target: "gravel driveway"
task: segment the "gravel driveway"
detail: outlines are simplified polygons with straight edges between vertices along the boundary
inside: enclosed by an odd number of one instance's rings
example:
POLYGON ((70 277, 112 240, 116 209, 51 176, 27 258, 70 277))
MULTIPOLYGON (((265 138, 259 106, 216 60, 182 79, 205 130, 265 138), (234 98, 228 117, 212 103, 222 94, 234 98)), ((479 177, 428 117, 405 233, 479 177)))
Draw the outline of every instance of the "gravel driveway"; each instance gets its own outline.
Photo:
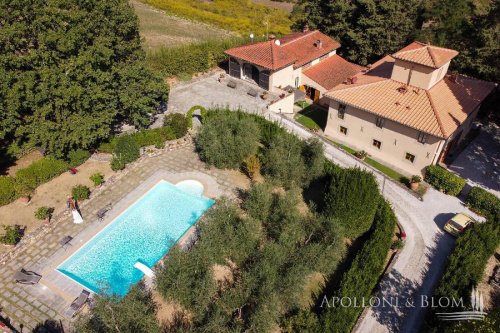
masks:
POLYGON ((448 168, 467 180, 471 186, 480 186, 495 194, 500 197, 500 128, 493 123, 482 128, 480 133, 458 156, 455 160, 448 168))

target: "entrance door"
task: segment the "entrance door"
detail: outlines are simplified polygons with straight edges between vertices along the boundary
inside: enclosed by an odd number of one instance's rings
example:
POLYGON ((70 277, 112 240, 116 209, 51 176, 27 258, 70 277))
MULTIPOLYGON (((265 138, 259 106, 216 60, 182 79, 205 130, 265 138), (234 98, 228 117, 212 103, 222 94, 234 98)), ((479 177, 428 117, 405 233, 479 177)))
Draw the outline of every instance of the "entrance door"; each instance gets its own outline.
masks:
POLYGON ((314 102, 316 103, 319 102, 320 92, 320 91, 312 87, 306 86, 305 87, 306 96, 314 102))
POLYGON ((241 67, 239 63, 239 62, 232 58, 230 58, 229 63, 229 75, 238 78, 240 78, 241 74, 241 67))

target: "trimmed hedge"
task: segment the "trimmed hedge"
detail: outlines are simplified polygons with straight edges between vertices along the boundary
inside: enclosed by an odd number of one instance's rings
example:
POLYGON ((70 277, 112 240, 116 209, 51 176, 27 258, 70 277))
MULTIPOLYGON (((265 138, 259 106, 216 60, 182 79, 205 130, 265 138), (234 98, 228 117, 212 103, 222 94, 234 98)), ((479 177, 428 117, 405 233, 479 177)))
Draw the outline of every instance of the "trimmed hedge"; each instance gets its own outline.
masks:
POLYGON ((139 147, 142 147, 154 145, 158 148, 163 148, 165 141, 173 140, 177 138, 176 134, 171 127, 160 127, 162 128, 148 129, 139 131, 131 134, 127 134, 119 136, 113 137, 110 141, 101 143, 97 150, 102 153, 113 153, 117 144, 119 139, 123 137, 130 137, 136 142, 139 147))
POLYGON ((439 166, 435 165, 431 165, 426 168, 425 179, 426 183, 427 182, 438 190, 442 191, 447 194, 456 196, 460 193, 465 185, 465 180, 461 178, 453 173, 439 166))
POLYGON ((15 188, 15 180, 13 177, 9 176, 0 176, 0 206, 3 205, 7 204, 11 202, 17 198, 17 196, 15 188))
POLYGON ((437 287, 433 296, 435 300, 443 297, 459 299, 461 297, 465 300, 463 309, 451 309, 447 307, 441 308, 442 307, 433 308, 426 319, 424 328, 425 332, 435 332, 435 333, 452 330, 445 330, 454 324, 437 319, 435 313, 438 312, 459 311, 470 310, 468 301, 470 297, 472 287, 476 286, 482 279, 488 259, 494 254, 500 239, 500 229, 499 220, 476 224, 457 239, 455 248, 448 258, 445 270, 437 287))
POLYGON ((377 183, 372 173, 356 168, 344 169, 339 168, 331 170, 329 175, 330 179, 326 192, 324 196, 323 212, 326 217, 336 219, 344 227, 346 237, 352 238, 356 238, 369 230, 375 215, 380 199, 380 195, 377 183))
MULTIPOLYGON (((359 300, 363 298, 369 299, 372 294, 382 272, 385 266, 387 254, 392 244, 392 237, 397 220, 389 204, 384 200, 380 200, 373 223, 370 236, 356 256, 349 269, 343 274, 338 291, 334 293, 335 296, 340 297, 348 296, 359 300)), ((321 332, 343 332, 347 333, 351 331, 363 309, 362 307, 343 307, 339 306, 331 307, 331 302, 327 309, 320 316, 321 332)), ((323 300, 323 308, 327 306, 325 300, 323 300)))
POLYGON ((69 166, 72 167, 76 167, 84 163, 90 156, 91 155, 89 151, 81 149, 75 149, 77 150, 73 150, 68 153, 67 158, 69 162, 69 166))
POLYGON ((466 202, 467 206, 471 208, 478 213, 487 216, 493 217, 500 216, 500 199, 493 194, 487 191, 480 187, 473 187, 470 191, 467 198, 466 202))
POLYGON ((59 160, 49 156, 34 162, 27 167, 19 170, 15 175, 16 181, 20 186, 28 188, 32 190, 38 186, 48 181, 64 172, 69 169, 69 164, 63 160, 59 160))
POLYGON ((195 105, 189 109, 186 115, 188 126, 188 128, 192 128, 193 126, 192 118, 194 111, 199 110, 201 115, 202 120, 206 115, 207 114, 207 110, 203 107, 199 105, 195 105))

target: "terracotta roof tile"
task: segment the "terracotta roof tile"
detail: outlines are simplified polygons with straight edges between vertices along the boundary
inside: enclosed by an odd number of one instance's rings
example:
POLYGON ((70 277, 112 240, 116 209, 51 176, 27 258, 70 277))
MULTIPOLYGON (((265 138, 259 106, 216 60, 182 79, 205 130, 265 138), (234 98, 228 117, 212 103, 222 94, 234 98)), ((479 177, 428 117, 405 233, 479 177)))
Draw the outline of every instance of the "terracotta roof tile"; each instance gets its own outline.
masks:
POLYGON ((227 50, 224 52, 229 55, 255 64, 270 70, 276 70, 292 64, 296 61, 296 58, 286 52, 279 46, 273 40, 241 46, 227 50))
POLYGON ((338 55, 333 55, 321 61, 317 64, 306 69, 302 73, 326 89, 329 90, 340 84, 348 78, 362 71, 364 67, 351 63, 344 59, 338 55))
POLYGON ((493 83, 479 80, 459 75, 453 80, 451 76, 447 76, 428 90, 406 85, 400 82, 390 79, 390 75, 394 62, 390 57, 386 57, 376 63, 368 72, 358 75, 356 84, 341 84, 330 91, 325 95, 333 99, 413 128, 438 137, 447 138, 460 126, 483 100, 489 95, 496 85, 493 83), (398 89, 406 86, 406 93, 401 93, 398 89))
POLYGON ((439 68, 448 62, 459 53, 455 50, 443 48, 417 42, 414 42, 409 45, 403 49, 393 54, 393 58, 401 60, 411 62, 423 65, 428 67, 435 68, 439 68))
POLYGON ((292 64, 297 68, 340 47, 339 43, 327 36, 316 30, 308 32, 296 32, 283 37, 279 41, 279 45, 274 41, 268 41, 250 44, 226 50, 225 53, 229 55, 255 64, 271 70, 277 70, 292 64), (318 46, 317 40, 321 41, 321 47, 318 46))

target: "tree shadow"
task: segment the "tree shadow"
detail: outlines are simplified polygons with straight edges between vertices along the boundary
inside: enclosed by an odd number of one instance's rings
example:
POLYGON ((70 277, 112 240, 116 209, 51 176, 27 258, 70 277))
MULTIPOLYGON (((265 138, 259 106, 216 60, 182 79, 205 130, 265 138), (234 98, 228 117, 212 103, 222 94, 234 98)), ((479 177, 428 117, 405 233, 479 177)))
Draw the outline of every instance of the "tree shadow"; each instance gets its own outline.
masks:
POLYGON ((401 330, 406 306, 413 301, 418 285, 413 281, 403 276, 399 271, 392 269, 382 279, 378 285, 375 295, 380 300, 380 304, 372 307, 373 313, 378 322, 386 327, 389 332, 397 332, 401 330))
MULTIPOLYGON (((398 298, 397 306, 386 306, 372 307, 373 313, 378 322, 385 326, 391 332, 406 331, 404 332, 418 331, 427 312, 428 308, 427 301, 431 299, 433 292, 439 281, 447 261, 448 256, 453 248, 454 238, 443 234, 437 234, 434 239, 434 246, 426 246, 425 255, 429 264, 420 271, 420 275, 424 277, 421 284, 412 279, 402 276, 399 271, 392 269, 381 281, 378 286, 377 296, 385 299, 392 300, 392 305, 398 298)), ((415 275, 415 280, 419 277, 415 275)))
POLYGON ((32 333, 64 333, 65 331, 62 322, 60 321, 51 320, 49 319, 42 323, 37 324, 37 325, 32 331, 32 333))
MULTIPOLYGON (((11 323, 11 322, 10 318, 4 316, 0 314, 0 323, 4 325, 14 333, 20 333, 11 323)), ((3 309, 1 307, 0 309, 0 313, 1 313, 3 309)))

